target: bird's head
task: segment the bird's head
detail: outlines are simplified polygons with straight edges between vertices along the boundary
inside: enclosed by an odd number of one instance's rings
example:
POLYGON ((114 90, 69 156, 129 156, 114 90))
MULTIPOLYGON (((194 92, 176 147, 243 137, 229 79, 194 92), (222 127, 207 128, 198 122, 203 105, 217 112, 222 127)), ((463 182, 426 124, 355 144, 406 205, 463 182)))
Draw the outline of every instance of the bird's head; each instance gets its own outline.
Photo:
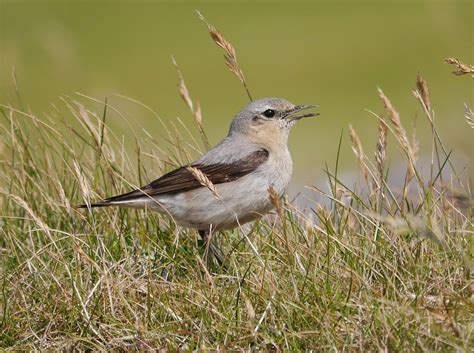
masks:
POLYGON ((243 108, 234 118, 230 128, 229 135, 239 134, 243 134, 249 137, 256 142, 265 141, 281 141, 286 143, 290 128, 299 120, 304 118, 317 116, 320 114, 314 113, 303 113, 304 110, 319 107, 316 105, 296 105, 284 99, 278 98, 264 98, 253 101, 243 108))

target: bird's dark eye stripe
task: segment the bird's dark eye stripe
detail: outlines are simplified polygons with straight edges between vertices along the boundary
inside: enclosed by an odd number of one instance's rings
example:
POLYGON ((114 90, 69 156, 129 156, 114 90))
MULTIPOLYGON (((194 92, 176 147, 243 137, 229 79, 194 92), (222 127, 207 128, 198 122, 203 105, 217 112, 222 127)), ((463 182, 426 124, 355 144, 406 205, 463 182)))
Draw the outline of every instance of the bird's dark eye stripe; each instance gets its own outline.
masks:
POLYGON ((274 117, 276 113, 275 110, 271 109, 268 109, 263 112, 263 114, 264 116, 269 118, 274 117))

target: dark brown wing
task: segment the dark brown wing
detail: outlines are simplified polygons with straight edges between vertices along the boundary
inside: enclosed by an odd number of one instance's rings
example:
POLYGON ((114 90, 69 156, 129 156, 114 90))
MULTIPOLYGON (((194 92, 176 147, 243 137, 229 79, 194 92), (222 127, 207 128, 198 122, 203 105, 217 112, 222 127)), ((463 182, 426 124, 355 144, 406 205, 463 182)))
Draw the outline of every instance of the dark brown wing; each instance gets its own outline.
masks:
POLYGON ((191 190, 202 187, 201 183, 194 176, 187 168, 190 166, 198 169, 205 174, 210 181, 214 184, 219 184, 234 181, 250 173, 255 170, 268 159, 269 153, 266 149, 261 149, 252 153, 244 159, 228 164, 214 164, 210 165, 192 164, 177 169, 164 175, 158 179, 139 189, 117 196, 108 198, 101 203, 97 204, 97 206, 103 205, 111 202, 132 200, 145 195, 152 196, 166 194, 171 194, 191 190))

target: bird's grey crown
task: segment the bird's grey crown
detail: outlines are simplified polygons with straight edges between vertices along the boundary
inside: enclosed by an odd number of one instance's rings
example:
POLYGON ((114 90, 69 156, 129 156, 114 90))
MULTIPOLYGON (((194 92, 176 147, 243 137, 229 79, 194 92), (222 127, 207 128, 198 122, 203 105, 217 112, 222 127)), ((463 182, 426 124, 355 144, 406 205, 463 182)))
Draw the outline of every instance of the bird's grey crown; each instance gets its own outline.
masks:
POLYGON ((246 111, 254 113, 261 113, 268 109, 272 109, 279 110, 283 107, 290 107, 294 106, 292 103, 284 99, 280 98, 272 97, 264 98, 253 101, 243 108, 242 111, 246 111))
POLYGON ((247 133, 247 129, 251 122, 254 116, 262 114, 266 109, 272 109, 278 111, 290 109, 296 106, 285 99, 273 97, 269 97, 255 100, 245 106, 242 110, 237 113, 231 123, 229 131, 229 136, 235 134, 243 133, 245 134, 247 133))

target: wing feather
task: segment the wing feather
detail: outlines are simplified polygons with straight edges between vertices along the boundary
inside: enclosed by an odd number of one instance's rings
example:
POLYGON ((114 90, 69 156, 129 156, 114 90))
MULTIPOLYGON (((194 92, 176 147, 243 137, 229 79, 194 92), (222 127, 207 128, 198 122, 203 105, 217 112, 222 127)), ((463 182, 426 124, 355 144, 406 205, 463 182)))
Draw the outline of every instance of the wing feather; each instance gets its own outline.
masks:
POLYGON ((259 149, 241 160, 231 163, 222 163, 207 165, 197 163, 188 165, 181 167, 162 176, 149 184, 125 194, 112 197, 106 199, 101 203, 95 205, 99 206, 118 201, 128 201, 143 197, 144 195, 153 196, 167 194, 172 194, 187 191, 203 187, 201 184, 187 168, 190 166, 198 169, 207 176, 208 179, 215 185, 234 181, 254 171, 268 159, 270 153, 265 149, 259 149))

